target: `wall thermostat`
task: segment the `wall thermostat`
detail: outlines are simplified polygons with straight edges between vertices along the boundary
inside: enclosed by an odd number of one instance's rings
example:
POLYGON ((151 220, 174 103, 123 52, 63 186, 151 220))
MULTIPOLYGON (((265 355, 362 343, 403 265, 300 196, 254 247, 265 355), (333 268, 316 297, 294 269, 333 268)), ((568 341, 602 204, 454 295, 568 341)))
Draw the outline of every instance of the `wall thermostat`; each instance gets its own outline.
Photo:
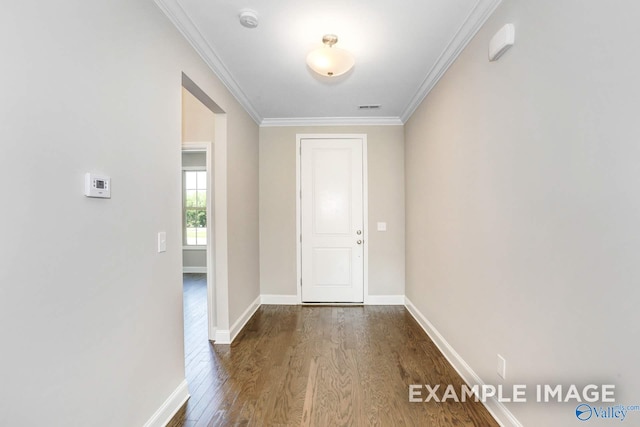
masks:
POLYGON ((110 198, 110 179, 109 177, 94 175, 96 174, 86 173, 85 176, 85 196, 89 197, 102 198, 110 198))

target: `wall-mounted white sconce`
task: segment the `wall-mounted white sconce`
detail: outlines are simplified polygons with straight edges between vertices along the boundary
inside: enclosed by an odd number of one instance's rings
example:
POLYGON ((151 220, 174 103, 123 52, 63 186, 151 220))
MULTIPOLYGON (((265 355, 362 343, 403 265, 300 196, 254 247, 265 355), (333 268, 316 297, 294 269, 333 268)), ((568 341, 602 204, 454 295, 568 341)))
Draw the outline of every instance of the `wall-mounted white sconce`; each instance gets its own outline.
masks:
POLYGON ((501 57, 514 43, 515 37, 515 30, 513 24, 506 24, 493 36, 489 44, 489 61, 495 61, 501 57))

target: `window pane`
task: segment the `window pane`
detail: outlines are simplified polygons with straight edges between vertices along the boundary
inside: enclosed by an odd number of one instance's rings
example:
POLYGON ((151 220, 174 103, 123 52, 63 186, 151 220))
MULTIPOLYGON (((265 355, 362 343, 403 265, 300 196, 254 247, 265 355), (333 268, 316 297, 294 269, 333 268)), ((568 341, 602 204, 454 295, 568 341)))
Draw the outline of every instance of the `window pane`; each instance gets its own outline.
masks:
POLYGON ((199 207, 206 208, 206 190, 198 190, 197 193, 197 201, 195 206, 199 207))
POLYGON ((197 231, 197 245, 206 245, 207 241, 207 237, 206 228, 198 228, 197 231))
POLYGON ((201 227, 206 227, 207 222, 206 219, 206 211, 204 210, 198 210, 196 216, 197 217, 196 222, 197 226, 203 228, 201 227))
POLYGON ((191 171, 185 171, 185 188, 189 190, 190 189, 194 190, 197 189, 197 172, 191 171))
POLYGON ((185 226, 188 228, 193 227, 197 227, 198 219, 198 211, 194 210, 186 210, 185 213, 185 226))
POLYGON ((196 232, 196 228, 188 228, 190 227, 186 228, 186 239, 187 245, 196 245, 197 243, 196 232))
POLYGON ((196 207, 198 206, 197 201, 197 190, 186 190, 185 202, 185 206, 188 207, 196 207))
POLYGON ((184 171, 184 197, 185 245, 206 245, 207 240, 206 231, 207 224, 206 211, 207 196, 206 192, 207 184, 207 172, 202 170, 184 171))
POLYGON ((206 172, 204 171, 200 171, 198 172, 197 173, 197 188, 200 189, 205 189, 207 188, 206 177, 206 172))

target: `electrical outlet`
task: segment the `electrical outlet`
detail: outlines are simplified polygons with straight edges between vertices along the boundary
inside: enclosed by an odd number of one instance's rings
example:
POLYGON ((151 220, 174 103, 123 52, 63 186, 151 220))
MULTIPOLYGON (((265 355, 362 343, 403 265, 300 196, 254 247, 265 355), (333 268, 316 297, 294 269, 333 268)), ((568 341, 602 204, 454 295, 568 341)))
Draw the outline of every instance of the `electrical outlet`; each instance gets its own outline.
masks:
POLYGON ((499 353, 497 356, 498 360, 497 367, 497 372, 498 374, 501 378, 506 379, 506 361, 499 353))

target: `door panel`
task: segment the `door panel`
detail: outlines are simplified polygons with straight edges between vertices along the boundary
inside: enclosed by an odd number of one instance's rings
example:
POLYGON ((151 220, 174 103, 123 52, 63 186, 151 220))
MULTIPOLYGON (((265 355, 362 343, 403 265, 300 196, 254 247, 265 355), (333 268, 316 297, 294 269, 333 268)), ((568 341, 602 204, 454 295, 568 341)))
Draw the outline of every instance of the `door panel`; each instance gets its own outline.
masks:
POLYGON ((347 287, 351 285, 351 276, 352 278, 351 265, 352 251, 348 248, 314 248, 312 257, 314 278, 313 276, 313 282, 317 286, 325 287, 330 286, 336 286, 347 287))
POLYGON ((315 234, 336 235, 336 234, 349 235, 352 225, 350 201, 351 196, 348 184, 351 180, 351 149, 325 149, 313 148, 313 178, 313 189, 311 195, 315 200, 313 200, 313 218, 315 234))
POLYGON ((302 237, 302 301, 307 302, 363 302, 363 297, 364 240, 363 227, 362 139, 302 139, 301 143, 302 237))

